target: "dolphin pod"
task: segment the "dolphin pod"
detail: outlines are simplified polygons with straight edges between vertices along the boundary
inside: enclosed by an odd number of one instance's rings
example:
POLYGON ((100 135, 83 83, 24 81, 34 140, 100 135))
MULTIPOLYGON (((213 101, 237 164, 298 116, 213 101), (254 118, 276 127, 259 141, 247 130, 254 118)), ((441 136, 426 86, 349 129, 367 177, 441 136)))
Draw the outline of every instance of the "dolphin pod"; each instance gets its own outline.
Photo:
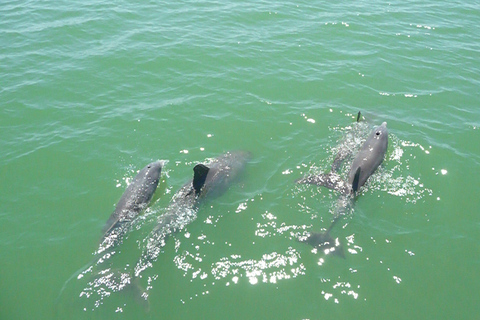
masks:
MULTIPOLYGON (((382 162, 385 156, 388 145, 388 136, 387 123, 384 122, 372 131, 352 161, 349 172, 347 181, 342 180, 337 172, 340 165, 339 163, 347 158, 347 154, 338 154, 332 165, 332 171, 326 174, 312 175, 307 176, 298 180, 297 183, 312 184, 325 187, 339 191, 341 194, 337 202, 333 217, 332 222, 326 232, 320 233, 310 233, 307 237, 299 238, 299 241, 308 243, 314 247, 324 250, 327 254, 331 252, 344 257, 344 253, 338 238, 334 239, 330 236, 330 232, 339 219, 352 209, 354 205, 357 191, 364 185, 367 180, 376 170, 382 162)), ((357 120, 357 122, 360 116, 360 112, 357 120)))
MULTIPOLYGON (((243 169, 250 156, 249 152, 239 151, 225 153, 206 164, 199 163, 193 168, 194 174, 193 179, 188 182, 175 193, 164 214, 157 218, 157 223, 150 234, 147 247, 135 270, 136 275, 145 268, 145 260, 149 263, 156 258, 169 235, 181 229, 196 218, 196 212, 199 205, 206 197, 211 198, 222 194, 243 169)), ((338 173, 340 166, 351 155, 352 150, 345 148, 339 150, 333 162, 330 172, 325 174, 309 175, 297 180, 296 183, 312 184, 329 188, 341 192, 334 211, 332 222, 326 232, 320 233, 310 233, 307 237, 299 238, 300 241, 325 250, 325 252, 336 251, 335 254, 343 255, 339 241, 330 237, 330 232, 339 219, 352 209, 355 203, 357 191, 362 187, 383 161, 388 145, 388 137, 387 122, 383 123, 373 130, 356 154, 351 163, 347 179, 342 179, 338 173)), ((157 187, 164 162, 159 160, 149 164, 139 172, 122 196, 103 229, 102 244, 98 253, 113 245, 127 230, 128 224, 143 210, 148 206, 157 187)), ((357 117, 357 123, 360 119, 360 111, 357 117)))
MULTIPOLYGON (((143 247, 136 264, 115 271, 111 258, 118 250, 101 253, 116 244, 127 232, 136 218, 150 203, 159 183, 164 161, 152 162, 139 171, 120 199, 103 229, 100 248, 95 254, 100 254, 95 263, 80 273, 78 280, 89 273, 95 277, 81 293, 88 298, 94 291, 98 300, 94 303, 97 304, 111 292, 119 291, 132 284, 137 296, 148 305, 148 292, 141 288, 139 282, 142 272, 153 265, 170 236, 182 230, 197 218, 197 212, 201 205, 209 199, 222 195, 242 172, 250 157, 250 153, 242 151, 231 151, 207 162, 196 164, 193 168, 193 178, 176 191, 169 203, 159 216, 147 237, 140 243, 143 247)), ((306 176, 295 182, 323 186, 340 192, 329 229, 322 233, 311 233, 298 238, 299 241, 307 243, 325 252, 344 256, 340 241, 331 237, 330 233, 336 223, 352 209, 358 192, 383 161, 388 145, 388 130, 385 122, 373 130, 354 157, 350 147, 340 148, 329 173, 306 176), (347 179, 342 179, 338 172, 341 166, 349 157, 353 157, 347 179)))

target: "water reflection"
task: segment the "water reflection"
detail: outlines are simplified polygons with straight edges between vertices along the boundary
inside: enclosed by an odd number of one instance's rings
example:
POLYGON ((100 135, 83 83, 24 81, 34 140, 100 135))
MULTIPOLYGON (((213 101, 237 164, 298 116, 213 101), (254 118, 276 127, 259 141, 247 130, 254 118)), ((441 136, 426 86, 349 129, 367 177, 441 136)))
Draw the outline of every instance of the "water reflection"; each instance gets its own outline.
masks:
POLYGON ((175 257, 174 261, 178 268, 184 271, 186 276, 193 279, 205 280, 211 275, 214 280, 223 282, 225 286, 238 283, 241 281, 247 281, 253 285, 260 283, 276 283, 282 280, 291 279, 305 274, 305 267, 300 260, 300 253, 295 249, 290 247, 284 252, 272 252, 263 254, 260 259, 245 258, 238 254, 233 254, 221 258, 213 263, 205 270, 195 267, 195 261, 201 264, 202 260, 199 256, 198 252, 194 254, 188 251, 184 251, 175 257))

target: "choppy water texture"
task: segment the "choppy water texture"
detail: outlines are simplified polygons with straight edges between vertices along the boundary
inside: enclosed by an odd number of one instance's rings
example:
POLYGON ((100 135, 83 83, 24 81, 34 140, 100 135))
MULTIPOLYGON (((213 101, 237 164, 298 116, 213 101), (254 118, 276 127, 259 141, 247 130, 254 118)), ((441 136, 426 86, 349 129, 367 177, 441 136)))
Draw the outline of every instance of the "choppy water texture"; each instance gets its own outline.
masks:
POLYGON ((0 151, 1 184, 0 203, 0 319, 162 318, 167 319, 354 319, 390 318, 474 319, 478 314, 480 210, 478 173, 480 168, 480 4, 476 1, 426 1, 373 1, 320 2, 228 1, 214 2, 180 1, 161 2, 93 1, 3 1, 0 5, 0 151), (253 155, 242 178, 225 193, 198 208, 195 221, 167 239, 156 261, 137 279, 139 286, 107 287, 100 302, 81 294, 95 282, 95 260, 102 228, 136 171, 155 159, 168 160, 152 206, 133 224, 128 236, 116 247, 109 278, 121 283, 125 268, 134 268, 157 217, 163 213, 176 190, 192 177, 193 165, 229 150, 249 150, 253 155), (327 171, 341 143, 358 146, 365 137, 351 132, 357 111, 361 109, 370 128, 387 120, 390 140, 386 160, 358 196, 353 213, 334 229, 345 248, 345 259, 317 252, 295 239, 298 235, 327 228, 338 196, 334 191, 293 183, 306 173, 327 171), (142 288, 148 291, 148 304, 138 297, 142 288))

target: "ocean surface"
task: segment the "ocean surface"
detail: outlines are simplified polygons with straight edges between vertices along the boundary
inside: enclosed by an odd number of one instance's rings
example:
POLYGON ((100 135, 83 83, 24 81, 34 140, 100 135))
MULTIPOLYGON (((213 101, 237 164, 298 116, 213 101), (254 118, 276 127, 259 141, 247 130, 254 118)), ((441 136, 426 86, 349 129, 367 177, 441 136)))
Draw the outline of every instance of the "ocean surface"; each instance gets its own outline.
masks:
MULTIPOLYGON (((480 1, 470 1, 240 1, 5 1, 0 3, 0 319, 462 319, 476 319, 480 311, 480 195, 480 1), (309 233, 328 229, 339 193, 325 188, 294 183, 305 175, 329 171, 337 151, 347 144, 358 149, 371 129, 385 121, 389 124, 389 145, 384 162, 358 194, 354 209, 330 232, 343 246, 345 258, 317 250, 296 239, 309 233), (193 167, 230 150, 248 150, 252 155, 242 176, 223 195, 203 202, 190 223, 167 239, 157 258, 135 279, 131 275, 152 229, 177 190, 193 176, 193 167), (100 231, 137 171, 153 160, 167 160, 154 200, 102 266, 98 268, 100 231), (123 287, 106 283, 124 279, 131 281, 123 287), (363 114, 361 125, 355 123, 358 110, 363 114)), ((340 170, 345 177, 350 167, 347 160, 340 170)))

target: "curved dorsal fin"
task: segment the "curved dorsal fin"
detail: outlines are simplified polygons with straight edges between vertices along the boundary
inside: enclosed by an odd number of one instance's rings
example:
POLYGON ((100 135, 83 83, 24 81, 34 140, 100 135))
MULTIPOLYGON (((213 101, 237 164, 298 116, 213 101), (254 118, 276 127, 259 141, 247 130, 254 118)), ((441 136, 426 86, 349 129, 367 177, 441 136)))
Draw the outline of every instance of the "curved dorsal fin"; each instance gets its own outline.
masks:
POLYGON ((206 166, 202 164, 198 164, 193 168, 194 174, 193 183, 193 187, 195 191, 195 194, 198 195, 201 190, 201 189, 205 183, 207 175, 210 169, 206 166))
POLYGON ((352 185, 352 189, 354 193, 358 190, 359 186, 359 180, 361 171, 361 167, 358 167, 355 173, 354 179, 352 185))

